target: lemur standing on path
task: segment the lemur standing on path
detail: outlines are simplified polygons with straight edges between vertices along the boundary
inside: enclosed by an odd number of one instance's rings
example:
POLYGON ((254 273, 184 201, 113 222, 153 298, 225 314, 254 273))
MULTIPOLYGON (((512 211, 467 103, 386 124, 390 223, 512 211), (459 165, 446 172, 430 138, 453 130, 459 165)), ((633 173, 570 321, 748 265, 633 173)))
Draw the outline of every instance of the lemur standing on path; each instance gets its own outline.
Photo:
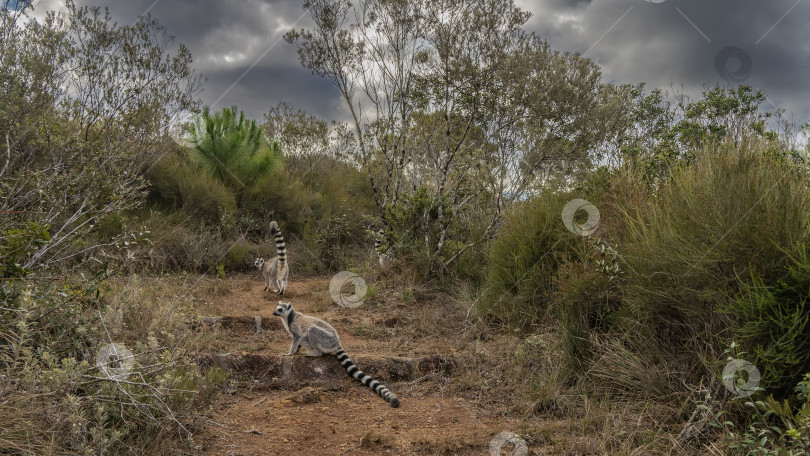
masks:
POLYGON ((329 323, 315 317, 301 314, 294 310, 291 303, 280 301, 273 315, 281 317, 284 327, 292 337, 292 342, 289 352, 281 356, 292 356, 303 346, 307 351, 306 356, 320 356, 324 354, 335 354, 338 360, 351 376, 371 389, 379 396, 388 402, 394 409, 400 405, 399 399, 383 385, 358 369, 342 348, 337 332, 329 323))
POLYGON ((262 258, 256 259, 254 263, 255 267, 260 269, 265 280, 265 291, 269 290, 271 282, 276 289, 276 294, 283 295, 286 290, 289 270, 286 257, 286 244, 275 220, 270 225, 271 234, 274 234, 277 252, 277 256, 267 261, 262 258))

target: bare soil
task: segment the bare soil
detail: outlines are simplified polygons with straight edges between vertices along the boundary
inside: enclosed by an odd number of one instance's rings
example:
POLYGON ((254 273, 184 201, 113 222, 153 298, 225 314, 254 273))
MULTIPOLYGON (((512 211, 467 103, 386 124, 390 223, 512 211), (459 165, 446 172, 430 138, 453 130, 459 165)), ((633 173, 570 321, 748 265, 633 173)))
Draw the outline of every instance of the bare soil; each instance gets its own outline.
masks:
MULTIPOLYGON (((295 310, 308 315, 314 315, 327 321, 338 330, 343 347, 350 355, 383 354, 390 356, 413 357, 429 355, 440 352, 449 356, 454 355, 451 346, 441 333, 437 334, 432 328, 414 329, 415 320, 426 317, 424 313, 416 314, 412 312, 413 308, 403 304, 386 307, 372 303, 353 309, 341 307, 335 304, 329 294, 329 278, 311 278, 290 282, 284 296, 280 296, 272 291, 263 291, 263 281, 257 276, 239 276, 232 279, 220 280, 207 284, 196 305, 197 313, 201 316, 254 317, 259 316, 265 324, 272 322, 280 329, 280 318, 272 315, 280 300, 292 302, 295 310)), ((288 351, 291 342, 288 334, 283 330, 269 331, 257 334, 250 328, 221 330, 211 342, 212 351, 227 352, 238 351, 247 353, 279 355, 288 351)))
POLYGON ((487 411, 476 410, 473 405, 461 398, 434 398, 417 395, 406 395, 399 409, 393 409, 363 386, 356 384, 339 391, 317 391, 309 403, 294 402, 297 392, 277 391, 256 392, 250 396, 238 397, 223 397, 216 407, 218 411, 206 425, 202 442, 208 455, 373 455, 387 454, 408 455, 431 455, 438 454, 477 455, 486 454, 491 438, 512 424, 492 418, 487 411))
MULTIPOLYGON (((336 385, 270 388, 257 379, 233 378, 229 388, 220 394, 196 437, 202 455, 487 455, 492 437, 503 431, 517 432, 521 424, 503 417, 499 411, 482 408, 471 400, 442 393, 441 384, 452 381, 452 371, 445 375, 431 375, 414 380, 384 383, 401 398, 401 407, 395 410, 370 390, 347 376, 336 385)), ((348 309, 334 305, 328 293, 329 278, 291 280, 284 298, 263 290, 263 281, 257 276, 238 277, 208 282, 195 293, 195 309, 199 316, 221 316, 238 317, 246 321, 258 315, 267 329, 258 334, 248 325, 203 327, 208 333, 206 350, 211 353, 252 354, 273 357, 289 350, 290 336, 277 324, 268 323, 279 299, 292 302, 297 310, 329 321, 339 332, 343 346, 351 356, 412 357, 438 355, 453 357, 451 337, 456 334, 449 326, 462 324, 455 315, 453 323, 441 321, 443 313, 431 306, 430 297, 420 297, 391 304, 371 299, 360 308, 348 309)), ((507 443, 502 454, 512 454, 507 443)))

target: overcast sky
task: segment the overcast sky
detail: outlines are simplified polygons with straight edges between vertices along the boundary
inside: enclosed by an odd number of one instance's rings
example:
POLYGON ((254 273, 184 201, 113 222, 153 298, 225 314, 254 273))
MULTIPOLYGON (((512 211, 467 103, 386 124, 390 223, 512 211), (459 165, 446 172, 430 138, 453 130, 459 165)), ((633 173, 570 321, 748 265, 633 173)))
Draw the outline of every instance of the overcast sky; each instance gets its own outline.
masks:
MULTIPOLYGON (((727 82, 744 82, 765 91, 773 104, 784 107, 801 122, 810 121, 810 0, 516 0, 520 7, 533 13, 526 27, 548 40, 554 49, 583 53, 601 65, 604 80, 619 83, 645 82, 651 88, 683 87, 688 93, 699 93, 704 86, 727 82)), ((202 98, 204 102, 217 108, 236 104, 253 118, 260 119, 270 106, 285 101, 329 120, 345 118, 345 112, 337 93, 328 83, 301 67, 294 48, 281 39, 284 31, 311 25, 302 8, 303 0, 110 0, 106 2, 77 0, 79 4, 105 5, 120 22, 131 22, 147 10, 192 51, 195 68, 207 78, 202 98)), ((61 4, 61 0, 40 0, 34 2, 38 13, 61 4)))

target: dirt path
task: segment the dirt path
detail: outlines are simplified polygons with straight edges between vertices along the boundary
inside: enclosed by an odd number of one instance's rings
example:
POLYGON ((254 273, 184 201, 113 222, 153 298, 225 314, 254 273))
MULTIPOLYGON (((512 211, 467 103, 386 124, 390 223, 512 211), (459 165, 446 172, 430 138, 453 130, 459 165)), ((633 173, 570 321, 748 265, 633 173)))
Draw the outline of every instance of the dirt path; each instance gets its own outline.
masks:
MULTIPOLYGON (((381 373, 381 380, 403 400, 400 409, 393 409, 366 387, 346 376, 325 385, 304 380, 288 387, 267 387, 269 380, 254 372, 249 375, 233 374, 229 391, 220 394, 209 418, 196 438, 201 446, 201 454, 211 455, 487 455, 492 437, 503 431, 516 431, 520 424, 496 416, 496 411, 481 409, 468 400, 439 394, 434 383, 452 381, 452 373, 395 381, 381 373)), ((328 292, 329 277, 291 281, 285 297, 299 311, 325 319, 335 326, 348 353, 362 360, 364 355, 382 357, 452 356, 445 347, 449 346, 439 324, 431 325, 430 320, 436 318, 429 306, 419 313, 399 304, 369 304, 356 309, 346 309, 333 304, 328 292)), ((274 319, 272 313, 279 298, 273 292, 263 292, 263 283, 258 277, 242 276, 209 284, 197 305, 198 315, 237 317, 247 321, 259 315, 267 329, 257 334, 249 325, 208 328, 210 352, 257 356, 271 362, 288 349, 290 338, 274 319)), ((299 364, 310 360, 295 359, 299 364)), ((373 373, 359 362, 359 367, 373 373)))
MULTIPOLYGON (((259 317, 266 322, 281 321, 272 315, 280 299, 291 302, 297 311, 324 319, 337 329, 343 346, 350 355, 369 353, 384 354, 390 356, 417 356, 437 353, 440 347, 446 354, 448 345, 441 335, 428 328, 414 332, 415 315, 409 315, 411 310, 406 306, 383 307, 378 305, 366 305, 352 309, 340 307, 334 303, 328 292, 329 278, 313 278, 290 282, 285 296, 280 297, 273 292, 263 292, 263 282, 255 276, 241 276, 209 285, 204 299, 196 306, 200 316, 259 317)), ((258 334, 251 332, 220 331, 213 347, 220 351, 238 351, 277 355, 288 351, 290 343, 289 335, 284 330, 258 334)))
POLYGON ((288 391, 255 392, 251 397, 223 398, 217 406, 220 411, 215 414, 205 433, 206 454, 213 455, 345 455, 413 454, 418 455, 449 454, 485 454, 489 440, 505 426, 475 409, 472 405, 461 399, 405 396, 400 409, 393 409, 357 383, 341 391, 319 391, 312 388, 305 399, 299 393, 288 391))

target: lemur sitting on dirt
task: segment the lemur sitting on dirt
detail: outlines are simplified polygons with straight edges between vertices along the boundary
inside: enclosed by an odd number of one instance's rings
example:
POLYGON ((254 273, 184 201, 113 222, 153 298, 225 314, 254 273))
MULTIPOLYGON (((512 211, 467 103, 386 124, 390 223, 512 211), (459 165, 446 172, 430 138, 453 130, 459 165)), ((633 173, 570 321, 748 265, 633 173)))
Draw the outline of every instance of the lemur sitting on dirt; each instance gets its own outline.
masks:
POLYGON ((358 380, 369 388, 395 408, 401 403, 395 395, 383 385, 358 369, 342 348, 337 332, 329 323, 317 318, 299 313, 294 310, 291 303, 280 301, 273 315, 281 317, 284 327, 292 337, 292 342, 289 352, 281 356, 290 356, 296 354, 302 346, 307 350, 306 356, 320 356, 324 354, 335 354, 341 364, 354 379, 358 380))

